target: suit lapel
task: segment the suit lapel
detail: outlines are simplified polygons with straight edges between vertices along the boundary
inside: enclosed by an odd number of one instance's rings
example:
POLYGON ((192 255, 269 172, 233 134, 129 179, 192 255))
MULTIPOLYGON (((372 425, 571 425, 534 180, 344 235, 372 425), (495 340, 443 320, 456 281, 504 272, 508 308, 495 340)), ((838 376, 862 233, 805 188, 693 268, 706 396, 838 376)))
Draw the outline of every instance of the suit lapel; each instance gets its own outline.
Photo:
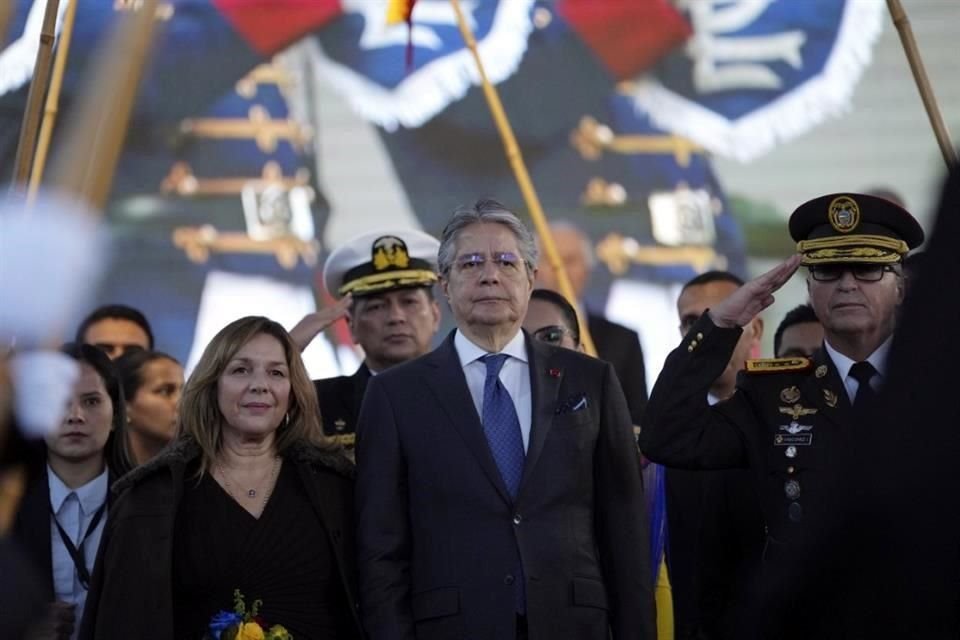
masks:
POLYGON ((427 383, 447 415, 451 423, 463 439, 496 489, 507 502, 512 502, 498 468, 490 450, 482 425, 468 388, 466 380, 453 340, 454 333, 452 331, 442 345, 432 352, 424 361, 425 365, 435 370, 436 375, 425 376, 427 383))
POLYGON ((21 500, 20 508, 15 525, 15 535, 42 577, 45 593, 51 601, 54 597, 51 531, 53 525, 51 521, 49 485, 46 464, 44 464, 42 472, 37 474, 21 500))
POLYGON ((365 364, 361 364, 357 371, 351 376, 351 380, 353 389, 353 402, 351 414, 353 421, 350 428, 355 429, 358 419, 367 384, 371 376, 370 370, 365 364))
POLYGON ((814 367, 814 375, 808 375, 802 386, 801 392, 804 398, 809 398, 815 402, 821 414, 842 428, 852 424, 851 417, 852 410, 846 390, 834 364, 825 349, 821 348, 813 355, 814 367), (817 376, 817 372, 826 372, 822 375, 817 376))
POLYGON ((562 368, 553 368, 553 354, 551 350, 526 334, 526 341, 529 364, 532 400, 531 428, 528 449, 518 496, 522 494, 541 454, 553 423, 554 414, 563 374, 562 368))

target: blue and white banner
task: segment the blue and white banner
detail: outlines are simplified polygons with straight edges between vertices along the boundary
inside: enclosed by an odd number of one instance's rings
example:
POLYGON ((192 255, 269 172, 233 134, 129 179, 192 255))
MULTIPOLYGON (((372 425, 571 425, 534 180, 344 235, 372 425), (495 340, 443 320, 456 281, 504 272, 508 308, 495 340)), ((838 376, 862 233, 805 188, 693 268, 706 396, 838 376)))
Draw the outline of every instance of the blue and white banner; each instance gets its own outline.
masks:
MULTIPOLYGON (((324 75, 362 116, 389 131, 394 131, 400 126, 411 128, 419 127, 481 82, 474 61, 465 45, 450 0, 418 0, 413 14, 412 37, 414 67, 408 71, 405 65, 405 51, 408 40, 407 24, 387 25, 384 4, 367 0, 343 0, 345 16, 322 33, 314 50, 318 66, 324 75)), ((527 41, 533 26, 531 18, 532 0, 463 0, 461 6, 477 39, 479 52, 490 80, 496 84, 510 77, 517 69, 527 48, 527 41)))
POLYGON ((855 85, 870 61, 872 48, 881 31, 886 9, 883 0, 682 0, 680 4, 690 21, 695 33, 682 50, 672 53, 659 67, 655 75, 636 84, 635 107, 649 114, 657 126, 689 138, 717 154, 747 162, 800 135, 826 119, 848 111, 855 85))

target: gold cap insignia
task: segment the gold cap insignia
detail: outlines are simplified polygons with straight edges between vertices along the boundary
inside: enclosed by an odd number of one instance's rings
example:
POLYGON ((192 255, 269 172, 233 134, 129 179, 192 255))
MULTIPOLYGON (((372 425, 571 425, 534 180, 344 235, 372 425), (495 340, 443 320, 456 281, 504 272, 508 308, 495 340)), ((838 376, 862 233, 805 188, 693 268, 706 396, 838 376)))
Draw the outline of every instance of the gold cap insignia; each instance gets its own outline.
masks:
POLYGON ((828 407, 835 408, 838 402, 838 397, 835 393, 828 389, 824 389, 823 392, 824 397, 824 401, 828 407))
POLYGON ((821 365, 816 368, 815 373, 816 378, 822 378, 826 376, 828 369, 826 365, 821 365))
POLYGON ((797 386, 792 386, 783 389, 780 394, 780 398, 784 403, 793 405, 801 398, 801 394, 797 386))
POLYGON ((831 226, 837 231, 841 233, 847 233, 856 228, 860 220, 860 210, 859 206, 855 200, 848 196, 839 196, 831 201, 828 208, 828 216, 831 226))
POLYGON ((403 269, 408 267, 410 262, 410 257, 405 243, 400 238, 393 236, 384 236, 375 241, 372 248, 372 261, 375 271, 379 272, 389 268, 396 268, 403 269))

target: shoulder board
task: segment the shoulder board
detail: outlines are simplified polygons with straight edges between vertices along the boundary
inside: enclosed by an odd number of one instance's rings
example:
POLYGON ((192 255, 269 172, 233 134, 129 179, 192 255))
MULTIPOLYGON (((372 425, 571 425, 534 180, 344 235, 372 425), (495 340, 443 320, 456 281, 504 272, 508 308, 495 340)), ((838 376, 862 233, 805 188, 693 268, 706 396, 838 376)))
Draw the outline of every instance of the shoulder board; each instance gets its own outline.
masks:
POLYGON ((754 359, 746 361, 746 372, 749 374, 762 374, 806 371, 811 368, 813 363, 811 359, 802 357, 787 358, 754 359))

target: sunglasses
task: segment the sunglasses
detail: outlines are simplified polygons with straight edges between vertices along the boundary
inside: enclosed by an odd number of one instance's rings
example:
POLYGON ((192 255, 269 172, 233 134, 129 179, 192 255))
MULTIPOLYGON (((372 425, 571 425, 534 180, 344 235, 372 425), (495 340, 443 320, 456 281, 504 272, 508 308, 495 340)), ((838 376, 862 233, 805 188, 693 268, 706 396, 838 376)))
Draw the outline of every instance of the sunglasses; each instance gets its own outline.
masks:
POLYGON ((883 264, 865 264, 834 264, 810 266, 809 271, 814 280, 820 282, 831 282, 838 281, 845 272, 850 272, 857 281, 864 282, 876 282, 881 280, 887 272, 895 272, 893 265, 883 264))
POLYGON ((562 342, 564 335, 571 335, 570 331, 564 327, 559 325, 548 325, 533 332, 533 337, 538 340, 549 344, 558 345, 562 342))
POLYGON ((101 342, 93 343, 93 346, 101 350, 109 355, 118 350, 122 356, 123 355, 144 350, 142 346, 130 344, 117 344, 101 342))

